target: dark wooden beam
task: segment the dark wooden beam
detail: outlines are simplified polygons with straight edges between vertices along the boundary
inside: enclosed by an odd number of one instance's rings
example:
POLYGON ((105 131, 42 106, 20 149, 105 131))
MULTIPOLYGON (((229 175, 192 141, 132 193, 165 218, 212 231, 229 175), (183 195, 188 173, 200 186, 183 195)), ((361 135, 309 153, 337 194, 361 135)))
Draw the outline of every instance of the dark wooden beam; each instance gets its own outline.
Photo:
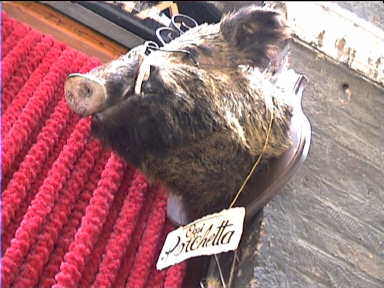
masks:
POLYGON ((43 33, 52 35, 56 40, 63 42, 69 46, 86 54, 92 56, 99 58, 103 62, 107 62, 121 55, 126 53, 128 49, 93 30, 79 23, 51 8, 43 4, 35 2, 19 1, 6 1, 2 3, 3 9, 9 16, 32 27, 33 28, 43 33))

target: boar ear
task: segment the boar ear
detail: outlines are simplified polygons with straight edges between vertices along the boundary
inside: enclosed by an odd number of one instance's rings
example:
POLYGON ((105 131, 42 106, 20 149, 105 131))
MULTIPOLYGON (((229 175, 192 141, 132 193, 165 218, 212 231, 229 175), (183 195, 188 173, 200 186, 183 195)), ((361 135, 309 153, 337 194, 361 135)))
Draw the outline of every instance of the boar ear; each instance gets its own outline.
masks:
POLYGON ((225 40, 230 44, 231 48, 238 52, 237 59, 231 59, 238 64, 246 64, 262 68, 266 68, 271 61, 272 64, 282 58, 280 54, 284 52, 290 38, 290 32, 285 20, 281 14, 275 10, 259 8, 254 6, 243 8, 235 13, 225 16, 222 21, 220 26, 221 32, 225 40))

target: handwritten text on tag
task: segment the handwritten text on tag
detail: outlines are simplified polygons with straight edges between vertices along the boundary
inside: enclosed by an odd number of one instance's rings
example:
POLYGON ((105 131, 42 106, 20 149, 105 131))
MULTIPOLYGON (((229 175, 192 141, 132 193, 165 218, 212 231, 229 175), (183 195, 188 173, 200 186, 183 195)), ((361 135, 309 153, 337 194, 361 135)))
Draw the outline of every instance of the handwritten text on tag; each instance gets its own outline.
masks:
POLYGON ((185 226, 179 228, 173 231, 168 234, 166 240, 159 257, 156 267, 160 270, 183 261, 190 258, 203 255, 209 255, 216 254, 237 249, 242 234, 245 212, 245 207, 238 207, 227 209, 215 214, 211 214, 197 220, 185 226))

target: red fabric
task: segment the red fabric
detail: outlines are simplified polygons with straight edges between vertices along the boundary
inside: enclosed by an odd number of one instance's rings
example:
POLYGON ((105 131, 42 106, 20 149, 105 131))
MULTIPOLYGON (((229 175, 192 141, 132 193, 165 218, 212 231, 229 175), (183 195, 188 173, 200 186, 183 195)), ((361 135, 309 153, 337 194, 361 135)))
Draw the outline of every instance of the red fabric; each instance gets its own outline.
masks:
POLYGON ((2 152, 2 287, 56 287, 181 287, 186 264, 182 263, 161 271, 156 270, 155 265, 167 233, 174 229, 166 220, 166 193, 159 187, 150 185, 142 174, 126 163, 117 155, 105 148, 101 142, 90 135, 90 118, 81 119, 69 110, 63 95, 64 81, 69 73, 86 72, 101 64, 97 60, 72 49, 50 37, 35 31, 27 26, 12 19, 3 12, 2 17, 2 79, 3 83, 1 136, 2 152))

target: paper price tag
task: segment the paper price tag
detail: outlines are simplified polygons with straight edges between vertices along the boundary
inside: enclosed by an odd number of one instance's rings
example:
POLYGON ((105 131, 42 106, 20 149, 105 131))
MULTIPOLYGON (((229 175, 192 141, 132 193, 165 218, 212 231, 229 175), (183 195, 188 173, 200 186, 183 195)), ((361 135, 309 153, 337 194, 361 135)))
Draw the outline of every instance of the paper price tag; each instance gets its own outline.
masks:
POLYGON ((203 255, 212 255, 237 249, 243 230, 243 226, 245 214, 245 209, 243 206, 224 210, 218 213, 208 215, 173 231, 168 234, 157 263, 156 268, 160 270, 183 261, 190 258, 203 255))

